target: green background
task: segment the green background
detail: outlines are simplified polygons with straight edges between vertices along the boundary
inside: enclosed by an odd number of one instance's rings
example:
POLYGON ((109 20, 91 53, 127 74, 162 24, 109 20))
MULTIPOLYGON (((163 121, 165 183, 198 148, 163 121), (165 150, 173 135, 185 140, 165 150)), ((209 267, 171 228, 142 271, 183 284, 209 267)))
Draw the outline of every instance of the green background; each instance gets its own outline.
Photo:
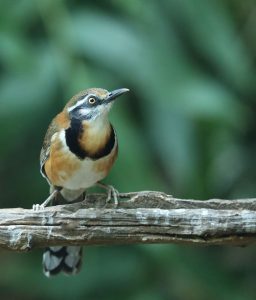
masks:
MULTIPOLYGON (((130 88, 131 92, 117 101, 110 115, 119 137, 120 151, 119 158, 106 182, 113 184, 119 191, 160 190, 178 197, 201 199, 217 197, 223 198, 254 197, 256 193, 256 66, 256 2, 248 0, 158 0, 123 0, 59 1, 0 0, 0 168, 1 208, 19 206, 28 208, 46 198, 48 191, 47 183, 39 174, 39 153, 46 129, 51 119, 59 112, 70 97, 80 90, 90 87, 101 87, 110 90, 122 87, 130 88)), ((86 247, 83 268, 77 277, 60 276, 52 279, 45 278, 41 272, 41 249, 25 254, 0 251, 0 299, 131 299, 136 300, 171 299, 208 299, 243 300, 256 299, 256 260, 255 247, 201 247, 167 245, 86 247)))

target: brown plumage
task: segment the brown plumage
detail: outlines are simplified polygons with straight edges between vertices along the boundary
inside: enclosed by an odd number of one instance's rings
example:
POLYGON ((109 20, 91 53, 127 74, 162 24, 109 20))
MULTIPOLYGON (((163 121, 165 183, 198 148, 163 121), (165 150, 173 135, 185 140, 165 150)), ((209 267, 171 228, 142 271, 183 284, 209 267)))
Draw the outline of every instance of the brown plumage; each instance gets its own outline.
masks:
MULTIPOLYGON (((42 175, 46 178, 51 187, 52 195, 56 195, 55 190, 63 196, 66 201, 74 201, 83 194, 84 190, 106 177, 114 163, 116 159, 118 151, 118 145, 116 135, 114 130, 108 119, 108 113, 112 105, 114 99, 128 91, 127 89, 120 89, 112 92, 102 89, 93 88, 81 92, 72 97, 61 112, 53 120, 47 130, 40 155, 40 163, 42 175)), ((70 274, 74 274, 79 271, 81 264, 81 247, 50 247, 46 249, 43 259, 44 272, 48 276, 59 273, 61 271, 70 274)), ((47 200, 51 199, 51 195, 47 200)))
POLYGON ((52 121, 49 126, 45 136, 40 154, 40 164, 41 168, 43 167, 45 163, 49 158, 51 143, 52 136, 63 129, 67 129, 70 125, 70 119, 66 110, 64 110, 56 116, 52 121))

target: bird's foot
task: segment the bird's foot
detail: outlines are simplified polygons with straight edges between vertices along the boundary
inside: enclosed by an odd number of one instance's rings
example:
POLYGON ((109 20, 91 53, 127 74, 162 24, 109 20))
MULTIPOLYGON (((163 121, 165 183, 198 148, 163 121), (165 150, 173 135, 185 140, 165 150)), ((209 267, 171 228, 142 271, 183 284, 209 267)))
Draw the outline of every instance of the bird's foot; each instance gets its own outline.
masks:
POLYGON ((114 186, 109 185, 107 186, 108 188, 108 193, 106 201, 106 203, 109 203, 111 200, 113 196, 114 202, 115 207, 117 207, 118 206, 118 202, 119 194, 118 190, 113 187, 114 186))
POLYGON ((114 206, 116 207, 118 206, 118 202, 119 194, 118 190, 113 187, 112 185, 108 185, 98 182, 97 185, 103 188, 107 191, 107 194, 106 203, 109 203, 113 197, 114 202, 114 206))
POLYGON ((54 199, 58 191, 56 190, 54 190, 46 200, 41 204, 33 204, 32 209, 35 211, 45 210, 44 209, 48 204, 50 202, 54 199))

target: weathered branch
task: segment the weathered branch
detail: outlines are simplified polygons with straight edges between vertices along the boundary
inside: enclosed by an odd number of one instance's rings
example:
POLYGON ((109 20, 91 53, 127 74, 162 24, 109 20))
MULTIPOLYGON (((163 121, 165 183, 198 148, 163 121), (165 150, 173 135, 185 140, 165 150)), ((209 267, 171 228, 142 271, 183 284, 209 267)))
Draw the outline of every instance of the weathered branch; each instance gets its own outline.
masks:
POLYGON ((256 199, 222 200, 214 199, 205 201, 176 199, 171 196, 158 192, 141 192, 121 194, 121 198, 128 198, 128 200, 120 201, 118 208, 114 208, 112 204, 105 205, 105 194, 89 195, 86 201, 79 203, 49 207, 42 211, 37 212, 30 209, 0 209, 0 247, 18 251, 26 251, 36 247, 43 247, 51 245, 84 245, 134 243, 176 243, 218 245, 246 245, 256 242, 256 199))

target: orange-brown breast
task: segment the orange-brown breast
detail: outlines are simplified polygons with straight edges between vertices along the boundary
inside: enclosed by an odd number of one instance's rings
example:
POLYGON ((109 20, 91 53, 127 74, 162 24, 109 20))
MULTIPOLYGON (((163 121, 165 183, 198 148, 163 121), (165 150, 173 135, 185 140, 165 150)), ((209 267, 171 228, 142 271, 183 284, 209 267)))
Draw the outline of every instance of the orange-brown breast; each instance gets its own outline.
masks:
POLYGON ((97 172, 104 172, 106 177, 112 167, 117 157, 118 151, 118 147, 117 143, 115 147, 112 151, 108 157, 107 155, 107 157, 97 161, 95 161, 94 167, 94 171, 97 172))
POLYGON ((110 123, 108 123, 100 130, 95 132, 95 128, 88 122, 83 122, 82 126, 83 126, 82 134, 81 135, 79 139, 79 143, 82 149, 84 149, 86 153, 87 153, 89 157, 93 157, 96 154, 101 152, 106 146, 109 140, 111 133, 111 127, 110 123))
POLYGON ((52 143, 49 157, 45 164, 45 172, 51 183, 56 186, 61 186, 65 185, 65 181, 73 175, 76 170, 78 170, 80 166, 80 164, 79 160, 74 157, 74 155, 69 152, 66 151, 62 151, 65 150, 63 148, 62 141, 57 137, 52 143))
MULTIPOLYGON (((98 131, 96 126, 90 126, 91 124, 84 122, 82 123, 83 129, 79 138, 79 143, 81 147, 90 159, 91 156, 93 163, 93 168, 87 171, 89 172, 93 172, 92 176, 95 177, 95 173, 99 173, 103 179, 109 172, 117 156, 118 150, 117 141, 115 141, 115 134, 113 141, 115 142, 107 155, 94 159, 94 155, 101 152, 108 143, 111 137, 114 133, 110 123, 104 124, 98 131)), ((73 177, 78 172, 85 168, 83 172, 87 172, 86 166, 83 162, 84 160, 80 159, 73 153, 69 149, 63 142, 65 143, 65 136, 59 136, 65 134, 62 130, 62 133, 59 132, 55 133, 55 137, 52 141, 50 148, 50 153, 48 158, 45 163, 44 168, 46 174, 52 185, 65 187, 65 183, 73 177)), ((70 121, 64 113, 60 113, 55 119, 56 126, 67 129, 70 125, 70 121)), ((82 181, 82 178, 78 179, 82 181)))

